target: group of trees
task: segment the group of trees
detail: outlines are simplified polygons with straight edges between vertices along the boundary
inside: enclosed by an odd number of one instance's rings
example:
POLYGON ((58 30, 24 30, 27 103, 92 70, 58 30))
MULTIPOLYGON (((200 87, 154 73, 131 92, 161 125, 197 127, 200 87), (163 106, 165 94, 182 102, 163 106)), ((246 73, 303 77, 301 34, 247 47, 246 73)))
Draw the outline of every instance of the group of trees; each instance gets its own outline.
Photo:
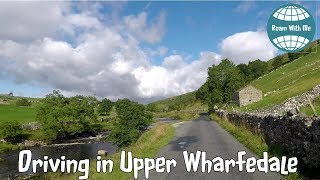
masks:
POLYGON ((89 97, 80 96, 68 97, 64 97, 59 91, 55 91, 43 98, 37 108, 36 120, 42 124, 43 130, 46 135, 47 141, 51 142, 55 140, 71 136, 90 130, 88 125, 92 122, 96 122, 97 118, 94 112, 95 104, 95 98, 89 97))
POLYGON ((214 65, 208 69, 208 77, 206 82, 196 93, 196 97, 208 104, 210 112, 211 112, 216 104, 225 103, 229 101, 235 91, 245 84, 244 76, 238 67, 234 63, 227 59, 223 59, 219 65, 214 65))
POLYGON ((223 59, 219 65, 214 65, 208 69, 208 76, 207 80, 204 85, 200 87, 196 93, 196 97, 209 105, 209 110, 213 110, 214 106, 215 105, 229 102, 231 99, 233 94, 239 89, 248 83, 257 78, 263 75, 268 72, 268 64, 258 59, 247 64, 242 64, 236 65, 231 61, 227 59, 223 59))
POLYGON ((111 140, 119 146, 126 146, 138 139, 142 132, 144 130, 149 126, 152 120, 152 114, 146 111, 145 106, 126 99, 119 100, 114 103, 108 99, 104 99, 100 101, 93 97, 76 96, 72 97, 65 97, 58 91, 54 91, 43 99, 42 99, 37 107, 36 119, 42 124, 42 129, 46 135, 46 139, 49 143, 59 139, 67 138, 84 132, 89 132, 93 129, 90 129, 92 123, 97 123, 98 115, 109 115, 114 106, 117 114, 116 122, 113 122, 113 126, 111 134, 111 140))

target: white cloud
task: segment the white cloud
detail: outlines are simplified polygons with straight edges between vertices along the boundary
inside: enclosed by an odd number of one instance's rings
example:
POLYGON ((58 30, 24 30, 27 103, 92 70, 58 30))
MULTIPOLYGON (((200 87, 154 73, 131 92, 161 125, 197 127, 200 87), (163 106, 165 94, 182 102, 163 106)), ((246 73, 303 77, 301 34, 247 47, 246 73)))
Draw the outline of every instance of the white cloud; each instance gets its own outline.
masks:
POLYGON ((161 12, 157 18, 152 20, 152 22, 148 23, 147 15, 148 16, 146 12, 141 12, 140 14, 136 15, 131 15, 124 18, 125 24, 128 30, 140 40, 150 43, 156 43, 160 41, 163 36, 165 32, 166 13, 165 12, 161 12))
POLYGON ((251 9, 253 8, 255 3, 253 2, 255 1, 246 0, 248 1, 244 1, 239 4, 236 8, 236 11, 242 13, 246 13, 251 9))
POLYGON ((22 41, 26 41, 33 40, 39 37, 44 37, 52 35, 57 31, 57 28, 62 21, 64 12, 68 11, 69 7, 69 3, 55 2, 48 2, 44 3, 40 2, 8 2, 0 2, 0 22, 2 25, 0 29, 0 39, 4 39, 22 41))
MULTIPOLYGON (((145 12, 121 18, 119 22, 107 26, 102 23, 99 13, 87 13, 87 6, 84 12, 80 11, 76 13, 71 11, 57 10, 57 12, 68 12, 56 18, 49 19, 44 23, 36 18, 43 18, 38 15, 33 17, 34 22, 41 22, 37 24, 29 24, 25 27, 32 26, 32 29, 39 29, 39 33, 30 36, 28 31, 24 30, 22 35, 0 33, 0 65, 2 77, 9 77, 19 84, 27 84, 48 89, 59 89, 66 95, 82 94, 89 95, 95 94, 101 97, 107 97, 115 100, 119 98, 129 98, 141 101, 148 99, 157 99, 188 92, 199 88, 206 80, 208 67, 220 61, 220 56, 212 52, 202 52, 198 59, 188 64, 182 55, 176 54, 166 56, 168 48, 163 46, 147 49, 141 47, 141 42, 155 43, 161 41, 165 27, 165 12, 160 13, 158 17, 150 20, 145 12), (52 23, 59 26, 59 31, 76 36, 76 41, 72 43, 56 37, 54 32, 41 27, 52 23), (151 59, 154 55, 164 58, 163 65, 153 65, 151 59), (78 28, 85 30, 78 33, 78 28), (28 42, 21 42, 21 40, 28 40, 28 42)), ((30 7, 29 11, 37 11, 30 7)), ((12 27, 17 27, 13 23, 12 27)))
POLYGON ((220 43, 221 53, 224 58, 228 58, 238 64, 241 63, 246 63, 250 61, 258 59, 263 60, 268 60, 272 58, 276 55, 277 49, 272 45, 265 31, 255 31, 257 32, 250 31, 247 32, 237 33, 226 38, 220 43))

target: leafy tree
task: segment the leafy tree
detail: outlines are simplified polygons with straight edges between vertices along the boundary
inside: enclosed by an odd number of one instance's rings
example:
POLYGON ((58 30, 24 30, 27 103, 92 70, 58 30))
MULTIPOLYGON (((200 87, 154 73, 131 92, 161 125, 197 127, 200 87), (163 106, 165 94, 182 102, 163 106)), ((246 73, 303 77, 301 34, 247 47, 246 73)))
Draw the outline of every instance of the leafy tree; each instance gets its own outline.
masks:
POLYGON ((219 65, 213 65, 213 66, 209 68, 208 75, 208 84, 209 100, 208 104, 209 106, 209 110, 212 111, 214 107, 215 104, 221 103, 225 103, 229 101, 236 90, 237 90, 242 86, 244 85, 244 79, 240 71, 230 60, 226 59, 223 59, 219 65))
POLYGON ((272 65, 273 69, 277 69, 279 67, 283 64, 284 64, 284 61, 282 56, 278 56, 276 57, 275 57, 272 63, 272 65))
POLYGON ((113 106, 113 102, 110 100, 105 98, 105 99, 102 100, 98 105, 98 106, 97 110, 99 114, 109 115, 111 111, 113 106))
POLYGON ((129 100, 127 99, 121 99, 123 100, 118 100, 115 104, 116 111, 118 116, 118 121, 116 122, 114 127, 110 136, 111 138, 117 145, 121 147, 126 146, 137 140, 141 134, 143 130, 144 130, 149 126, 152 121, 152 114, 145 111, 145 106, 129 100))
POLYGON ((16 103, 16 106, 31 106, 31 102, 26 98, 20 98, 22 99, 18 99, 16 103))
POLYGON ((205 84, 204 84, 197 90, 195 95, 197 99, 201 100, 203 103, 208 103, 209 93, 208 88, 208 84, 206 81, 205 84))
POLYGON ((49 142, 51 142, 57 139, 63 138, 81 133, 88 130, 88 126, 90 122, 96 121, 97 118, 94 113, 94 104, 90 103, 90 99, 82 96, 77 96, 69 98, 64 97, 59 91, 53 91, 53 93, 48 95, 43 99, 37 107, 36 119, 43 125, 43 130, 47 136, 46 137, 49 142))
POLYGON ((7 121, 0 123, 0 137, 10 142, 14 142, 21 137, 22 132, 21 125, 19 122, 13 121, 7 121))
POLYGON ((262 61, 259 59, 256 60, 248 63, 248 80, 251 81, 265 74, 268 70, 268 64, 266 62, 262 61))

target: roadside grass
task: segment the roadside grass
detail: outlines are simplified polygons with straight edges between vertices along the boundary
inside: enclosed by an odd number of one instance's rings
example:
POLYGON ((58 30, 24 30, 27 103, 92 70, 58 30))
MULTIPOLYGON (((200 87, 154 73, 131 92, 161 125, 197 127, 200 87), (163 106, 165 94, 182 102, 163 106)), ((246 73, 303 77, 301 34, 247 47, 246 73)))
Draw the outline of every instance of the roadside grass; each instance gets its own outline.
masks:
POLYGON ((241 110, 246 111, 250 111, 270 107, 279 104, 283 102, 287 99, 291 97, 299 95, 311 89, 316 85, 320 84, 320 46, 315 47, 318 48, 317 52, 311 53, 307 55, 285 65, 253 81, 251 84, 262 91, 264 95, 263 99, 260 101, 241 108, 241 110))
MULTIPOLYGON (((210 117, 212 120, 216 121, 219 125, 233 136, 241 143, 248 148, 252 152, 260 157, 263 157, 263 152, 267 152, 272 156, 282 156, 281 151, 279 151, 278 147, 269 147, 266 143, 262 136, 262 135, 255 133, 252 132, 244 126, 238 126, 232 123, 225 119, 223 119, 214 114, 211 114, 210 117)), ((302 179, 302 176, 298 173, 292 173, 284 177, 285 180, 298 180, 302 179)))
MULTIPOLYGON (((314 114, 314 113, 310 105, 308 105, 306 106, 302 108, 301 107, 301 112, 309 116, 313 116, 314 114)), ((312 103, 315 109, 318 116, 320 116, 320 97, 319 97, 315 99, 312 103)))
POLYGON ((17 145, 12 144, 8 143, 0 142, 0 154, 3 153, 19 149, 19 146, 17 145))
POLYGON ((19 107, 14 104, 9 104, 7 105, 0 105, 0 122, 7 121, 17 121, 21 123, 25 123, 34 122, 35 120, 36 114, 36 110, 34 106, 28 107, 19 107))
MULTIPOLYGON (((142 158, 154 158, 157 154, 164 146, 168 144, 173 137, 175 133, 175 128, 168 124, 158 124, 153 128, 146 132, 139 138, 137 142, 133 144, 126 148, 120 150, 106 159, 111 159, 114 163, 113 171, 110 173, 96 173, 96 164, 93 159, 90 163, 90 168, 89 179, 97 180, 104 179, 109 179, 113 180, 119 179, 123 180, 128 179, 128 180, 133 178, 133 173, 126 173, 120 170, 120 160, 121 150, 128 152, 132 152, 133 157, 142 158)), ((72 179, 78 179, 79 174, 69 174, 69 175, 58 173, 48 173, 50 174, 44 175, 46 179, 63 179, 67 180, 72 179)))

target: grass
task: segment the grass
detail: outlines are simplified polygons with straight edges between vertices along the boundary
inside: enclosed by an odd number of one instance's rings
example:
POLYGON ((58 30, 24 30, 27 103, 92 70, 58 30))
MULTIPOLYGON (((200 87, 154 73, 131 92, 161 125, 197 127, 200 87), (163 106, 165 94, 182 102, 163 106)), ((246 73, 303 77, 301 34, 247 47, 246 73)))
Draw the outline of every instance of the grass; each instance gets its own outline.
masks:
POLYGON ((0 122, 7 121, 17 121, 21 123, 27 123, 35 121, 36 111, 34 107, 33 106, 29 107, 19 107, 14 104, 11 104, 7 105, 0 105, 0 122))
POLYGON ((198 102, 194 102, 191 104, 186 105, 182 110, 177 111, 177 110, 165 112, 158 112, 154 113, 154 117, 157 118, 171 118, 183 121, 186 121, 198 118, 200 112, 207 112, 208 110, 208 106, 202 103, 197 101, 198 102))
POLYGON ((14 144, 0 142, 0 154, 3 153, 19 149, 19 146, 17 145, 12 145, 14 144))
MULTIPOLYGON (((268 152, 272 156, 282 156, 282 155, 278 149, 275 149, 278 147, 269 147, 266 143, 262 136, 259 134, 251 132, 251 131, 244 126, 237 126, 230 122, 226 119, 223 119, 212 113, 211 118, 212 119, 218 123, 219 125, 233 136, 241 143, 245 146, 251 151, 255 154, 261 157, 263 156, 263 152, 268 152)), ((298 173, 292 173, 284 177, 284 179, 289 180, 298 180, 302 179, 302 176, 298 173)))
POLYGON ((296 96, 301 94, 311 89, 316 85, 320 84, 320 50, 319 45, 314 48, 317 48, 317 52, 312 53, 298 59, 283 66, 273 71, 268 74, 261 77, 250 84, 263 91, 264 97, 261 101, 240 108, 243 110, 248 110, 248 111, 260 109, 273 106, 274 105, 280 104, 290 97, 296 96))
MULTIPOLYGON (((146 132, 139 138, 137 142, 128 147, 124 149, 127 152, 131 151, 134 157, 143 158, 147 158, 145 157, 151 158, 155 157, 159 151, 161 149, 170 142, 173 137, 175 133, 175 128, 168 124, 158 124, 153 128, 146 132)), ((133 175, 132 173, 126 173, 121 171, 119 167, 120 163, 120 151, 115 154, 111 155, 108 159, 114 160, 114 167, 112 173, 96 173, 95 161, 91 161, 90 165, 90 171, 89 178, 94 180, 107 179, 119 179, 123 180, 128 179, 132 179, 133 175)), ((74 179, 78 179, 78 174, 74 174, 64 175, 57 173, 50 173, 43 178, 50 179, 67 179, 65 180, 74 179)))
MULTIPOLYGON (((302 108, 301 107, 301 112, 309 116, 313 116, 314 114, 314 113, 310 105, 308 105, 306 106, 302 108)), ((315 99, 312 104, 313 104, 314 107, 318 116, 320 116, 320 97, 319 97, 315 99)))

